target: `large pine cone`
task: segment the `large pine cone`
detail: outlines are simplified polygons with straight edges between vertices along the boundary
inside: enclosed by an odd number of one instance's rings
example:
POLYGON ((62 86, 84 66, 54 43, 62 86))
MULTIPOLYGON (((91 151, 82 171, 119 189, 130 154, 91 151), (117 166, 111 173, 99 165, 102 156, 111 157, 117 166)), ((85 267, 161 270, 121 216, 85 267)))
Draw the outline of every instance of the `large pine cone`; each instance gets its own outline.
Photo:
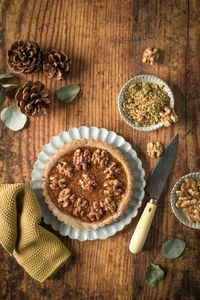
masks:
POLYGON ((41 67, 41 61, 42 57, 41 54, 40 49, 37 43, 33 41, 22 40, 18 40, 13 43, 8 51, 8 67, 16 73, 32 73, 38 71, 41 67))
POLYGON ((64 52, 56 50, 57 49, 53 49, 47 53, 44 57, 43 68, 44 72, 47 77, 59 80, 63 78, 65 73, 69 71, 69 65, 70 61, 68 57, 64 52))
POLYGON ((23 86, 19 88, 15 96, 18 105, 22 113, 26 114, 26 115, 35 117, 40 115, 45 114, 49 107, 50 103, 50 98, 48 89, 40 82, 38 80, 37 82, 27 81, 23 86))

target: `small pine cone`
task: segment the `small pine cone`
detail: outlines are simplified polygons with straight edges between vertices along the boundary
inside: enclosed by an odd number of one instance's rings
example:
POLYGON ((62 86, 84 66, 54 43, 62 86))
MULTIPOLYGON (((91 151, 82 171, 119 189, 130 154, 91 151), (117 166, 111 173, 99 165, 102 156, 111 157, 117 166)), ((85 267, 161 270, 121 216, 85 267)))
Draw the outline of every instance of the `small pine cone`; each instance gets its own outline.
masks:
POLYGON ((13 43, 8 51, 8 65, 10 69, 14 72, 19 74, 22 73, 32 73, 38 71, 41 67, 41 54, 40 49, 37 43, 33 41, 24 40, 18 40, 13 43))
POLYGON ((49 92, 41 82, 37 81, 37 82, 28 81, 21 87, 20 87, 16 93, 15 98, 20 109, 22 113, 26 114, 27 116, 31 116, 35 117, 40 115, 45 114, 49 107, 50 103, 50 99, 49 92))
POLYGON ((53 49, 47 53, 44 57, 43 69, 45 74, 48 78, 52 78, 56 80, 59 80, 63 78, 65 73, 69 71, 69 63, 70 61, 68 57, 64 52, 56 50, 57 49, 53 49))

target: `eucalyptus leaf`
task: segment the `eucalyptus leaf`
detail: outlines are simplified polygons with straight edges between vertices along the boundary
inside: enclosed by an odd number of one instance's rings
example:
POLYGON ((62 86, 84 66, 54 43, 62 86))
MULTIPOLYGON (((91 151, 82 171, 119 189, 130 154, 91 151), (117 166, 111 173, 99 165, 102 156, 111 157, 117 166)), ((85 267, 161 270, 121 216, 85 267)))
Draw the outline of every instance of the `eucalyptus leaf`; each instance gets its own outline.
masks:
POLYGON ((0 75, 0 79, 11 78, 15 76, 9 73, 5 73, 7 74, 2 74, 0 75))
POLYGON ((184 252, 185 246, 185 242, 180 239, 173 239, 168 241, 163 244, 163 250, 164 256, 168 259, 173 259, 178 257, 184 252))
POLYGON ((18 84, 1 84, 4 88, 17 87, 18 87, 18 84))
POLYGON ((147 269, 145 277, 146 282, 149 286, 154 287, 162 280, 164 276, 164 272, 158 265, 150 264, 147 269))
POLYGON ((6 99, 6 93, 5 89, 1 84, 0 87, 0 105, 2 105, 6 99))
POLYGON ((10 129, 14 131, 17 131, 22 129, 26 123, 27 119, 26 115, 22 114, 19 108, 20 107, 14 106, 16 107, 8 108, 4 108, 1 113, 1 119, 4 125, 8 127, 10 129))
POLYGON ((67 85, 63 87, 60 88, 56 93, 56 97, 61 101, 66 102, 64 103, 69 103, 73 101, 78 94, 80 90, 80 86, 76 84, 70 84, 72 85, 67 85))

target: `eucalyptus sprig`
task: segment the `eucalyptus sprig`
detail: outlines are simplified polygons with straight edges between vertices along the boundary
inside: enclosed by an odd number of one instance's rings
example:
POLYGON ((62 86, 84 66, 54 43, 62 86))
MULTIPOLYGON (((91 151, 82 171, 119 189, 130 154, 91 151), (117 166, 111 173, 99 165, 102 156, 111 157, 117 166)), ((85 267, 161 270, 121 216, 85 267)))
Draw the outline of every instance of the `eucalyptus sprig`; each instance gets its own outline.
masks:
POLYGON ((1 74, 0 77, 0 105, 2 105, 6 99, 6 90, 9 88, 14 88, 18 86, 17 84, 10 83, 10 84, 2 82, 5 80, 3 79, 6 79, 14 77, 12 74, 8 73, 5 74, 1 74))
MULTIPOLYGON (((168 259, 173 259, 177 258, 181 255, 183 254, 185 247, 185 242, 180 239, 172 239, 174 240, 169 240, 164 243, 162 247, 163 251, 164 257, 168 259)), ((145 277, 146 282, 149 286, 154 287, 164 278, 164 272, 158 265, 150 264, 147 269, 145 277)))
MULTIPOLYGON (((2 110, 0 116, 0 118, 3 124, 10 129, 14 131, 16 131, 20 130, 24 127, 27 120, 27 119, 26 115, 22 114, 20 111, 19 107, 15 106, 13 107, 7 107, 2 110)), ((8 73, 0 75, 0 106, 3 104, 6 98, 6 90, 10 88, 14 88, 18 86, 17 84, 9 83, 4 83, 4 80, 9 78, 13 78, 15 76, 11 75, 13 74, 8 73)))
POLYGON ((80 91, 80 86, 76 84, 69 84, 71 85, 67 85, 62 87, 56 92, 56 96, 58 99, 59 100, 66 103, 69 103, 73 101, 80 91))

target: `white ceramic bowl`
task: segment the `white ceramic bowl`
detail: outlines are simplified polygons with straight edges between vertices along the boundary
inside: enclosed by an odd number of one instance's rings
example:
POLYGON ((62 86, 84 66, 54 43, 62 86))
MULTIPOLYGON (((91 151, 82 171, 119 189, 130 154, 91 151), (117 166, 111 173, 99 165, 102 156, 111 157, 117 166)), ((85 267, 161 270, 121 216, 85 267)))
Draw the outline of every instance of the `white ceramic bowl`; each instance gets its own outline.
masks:
POLYGON ((68 236, 73 239, 77 239, 81 241, 101 239, 105 239, 113 235, 117 232, 123 229, 125 225, 129 224, 133 218, 137 215, 138 209, 141 206, 144 193, 145 182, 144 177, 145 173, 142 167, 142 164, 135 151, 131 146, 123 137, 118 135, 115 132, 102 128, 81 126, 80 128, 72 128, 66 132, 62 132, 57 136, 52 137, 49 144, 44 145, 42 150, 38 156, 38 160, 34 163, 34 167, 31 176, 32 176, 31 185, 40 205, 44 222, 51 225, 53 229, 59 231, 61 235, 68 236), (117 148, 126 158, 131 168, 134 179, 134 183, 133 192, 129 206, 118 220, 110 224, 103 227, 88 231, 89 230, 81 230, 77 228, 72 228, 71 226, 67 225, 60 221, 52 214, 44 200, 42 188, 41 188, 43 172, 51 156, 63 145, 76 139, 80 139, 82 138, 92 138, 101 140, 102 142, 106 142, 117 148))
POLYGON ((148 127, 144 127, 136 126, 125 116, 123 111, 122 108, 122 104, 124 100, 124 94, 127 89, 132 82, 147 82, 164 85, 164 89, 167 93, 170 99, 170 107, 173 108, 174 108, 174 98, 171 90, 167 84, 167 83, 158 77, 150 75, 138 75, 129 80, 123 87, 120 92, 118 96, 118 107, 120 114, 123 119, 127 124, 135 129, 142 131, 151 131, 156 130, 163 126, 163 123, 161 122, 155 125, 150 126, 148 127))
POLYGON ((185 225, 192 228, 196 229, 200 229, 200 226, 196 223, 192 223, 188 221, 182 208, 177 208, 175 204, 176 204, 176 191, 179 190, 181 185, 185 178, 189 178, 195 180, 200 180, 200 172, 195 172, 197 173, 191 173, 184 176, 179 179, 174 186, 171 193, 171 206, 174 213, 178 220, 185 225))

